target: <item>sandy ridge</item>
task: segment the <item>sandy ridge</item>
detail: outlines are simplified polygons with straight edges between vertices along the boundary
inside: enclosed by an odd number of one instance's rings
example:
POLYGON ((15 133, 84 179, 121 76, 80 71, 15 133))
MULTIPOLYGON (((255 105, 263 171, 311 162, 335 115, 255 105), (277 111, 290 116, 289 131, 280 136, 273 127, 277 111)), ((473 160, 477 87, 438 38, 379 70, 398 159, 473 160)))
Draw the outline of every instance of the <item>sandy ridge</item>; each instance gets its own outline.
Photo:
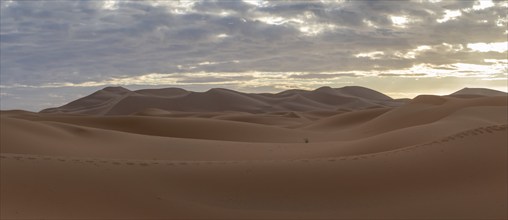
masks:
POLYGON ((391 154, 415 150, 421 148, 448 142, 451 142, 480 135, 486 135, 493 134, 497 132, 505 132, 508 128, 508 124, 504 124, 500 125, 484 126, 473 129, 466 130, 459 133, 425 143, 401 148, 399 149, 382 152, 351 156, 345 156, 311 159, 276 160, 266 160, 218 161, 186 161, 164 160, 146 160, 124 159, 100 158, 67 157, 29 154, 1 153, 0 155, 0 159, 4 159, 27 160, 32 161, 39 160, 65 162, 69 162, 91 164, 98 166, 101 164, 106 164, 135 166, 165 165, 171 166, 194 165, 219 165, 245 163, 260 163, 283 162, 287 163, 298 162, 321 162, 326 161, 330 162, 352 160, 361 160, 391 154))
POLYGON ((405 101, 395 100, 377 91, 357 86, 350 86, 335 89, 328 87, 322 87, 311 91, 303 90, 294 91, 290 90, 279 93, 245 93, 228 89, 214 88, 204 92, 180 91, 177 95, 163 91, 175 88, 157 89, 147 92, 143 90, 133 91, 120 87, 108 87, 60 107, 44 109, 40 113, 63 113, 95 115, 128 115, 135 114, 149 108, 159 109, 163 111, 203 112, 218 111, 234 111, 258 113, 265 112, 290 111, 329 110, 346 109, 361 109, 385 106, 393 107, 402 105, 405 101))

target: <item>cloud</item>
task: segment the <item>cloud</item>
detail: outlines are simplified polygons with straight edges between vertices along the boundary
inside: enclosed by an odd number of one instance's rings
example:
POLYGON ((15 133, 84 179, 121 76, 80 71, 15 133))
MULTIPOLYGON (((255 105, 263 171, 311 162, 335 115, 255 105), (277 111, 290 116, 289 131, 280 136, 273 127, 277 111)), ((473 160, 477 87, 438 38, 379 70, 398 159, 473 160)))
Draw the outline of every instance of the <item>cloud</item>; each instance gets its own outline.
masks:
POLYGON ((383 74, 378 74, 378 76, 384 77, 382 76, 395 77, 423 77, 428 75, 424 73, 405 74, 401 74, 387 73, 381 73, 383 74))
POLYGON ((498 42, 494 43, 473 43, 467 44, 467 47, 472 50, 474 51, 483 52, 487 52, 494 51, 499 53, 503 53, 507 51, 508 49, 508 42, 498 42))
POLYGON ((176 83, 193 84, 213 84, 222 83, 243 82, 248 81, 254 79, 254 77, 252 76, 240 76, 220 77, 210 76, 208 77, 192 77, 186 78, 176 81, 176 83))
POLYGON ((302 74, 295 74, 288 76, 292 78, 303 79, 328 79, 332 78, 349 77, 360 77, 360 76, 354 73, 311 73, 306 73, 302 74))
POLYGON ((506 59, 507 52, 495 43, 506 42, 507 32, 507 4, 502 1, 485 2, 469 1, 284 1, 146 1, 0 1, 0 85, 4 88, 18 85, 34 87, 55 86, 96 86, 114 83, 125 83, 146 80, 146 84, 186 85, 191 83, 200 84, 226 82, 246 87, 259 86, 278 88, 283 87, 265 76, 284 75, 286 79, 297 80, 294 86, 305 85, 304 80, 310 85, 322 83, 323 79, 348 79, 347 74, 359 78, 384 74, 398 74, 406 70, 434 71, 447 76, 460 75, 466 67, 460 63, 483 66, 474 69, 479 76, 500 73, 503 64, 484 61, 506 59), (152 73, 164 74, 163 80, 145 78, 152 73), (236 78, 220 74, 234 73, 236 78), (202 72, 219 75, 202 76, 202 72))

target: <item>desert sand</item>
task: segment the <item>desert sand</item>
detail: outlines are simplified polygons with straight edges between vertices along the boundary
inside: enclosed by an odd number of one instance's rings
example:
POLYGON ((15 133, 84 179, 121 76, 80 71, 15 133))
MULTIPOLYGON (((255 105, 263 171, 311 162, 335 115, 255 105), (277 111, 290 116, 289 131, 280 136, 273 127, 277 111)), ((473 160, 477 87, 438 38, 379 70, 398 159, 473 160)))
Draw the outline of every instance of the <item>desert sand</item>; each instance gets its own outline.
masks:
POLYGON ((379 92, 362 87, 320 88, 312 91, 290 90, 275 94, 249 94, 226 89, 212 89, 206 92, 193 92, 175 88, 131 91, 121 87, 108 87, 63 106, 44 110, 38 113, 19 110, 2 111, 0 135, 0 218, 5 219, 317 219, 508 219, 508 97, 506 93, 485 89, 467 88, 446 96, 423 94, 413 99, 393 99, 379 92))

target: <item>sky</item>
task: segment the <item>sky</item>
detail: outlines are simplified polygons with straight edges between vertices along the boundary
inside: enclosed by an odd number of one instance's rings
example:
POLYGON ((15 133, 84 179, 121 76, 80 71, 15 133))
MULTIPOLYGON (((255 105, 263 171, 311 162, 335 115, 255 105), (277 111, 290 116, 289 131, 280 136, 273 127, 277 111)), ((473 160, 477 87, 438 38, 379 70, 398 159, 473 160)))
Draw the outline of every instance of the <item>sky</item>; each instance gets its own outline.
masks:
POLYGON ((395 98, 413 97, 419 94, 448 94, 465 87, 481 87, 508 91, 508 82, 507 1, 427 0, 400 1, 356 0, 288 1, 240 0, 146 1, 24 0, 14 1, 2 0, 0 4, 0 108, 38 111, 44 108, 59 106, 108 86, 122 86, 129 89, 177 87, 195 91, 205 91, 211 88, 227 88, 245 92, 276 92, 292 88, 313 89, 323 86, 338 87, 355 85, 369 87, 395 98))

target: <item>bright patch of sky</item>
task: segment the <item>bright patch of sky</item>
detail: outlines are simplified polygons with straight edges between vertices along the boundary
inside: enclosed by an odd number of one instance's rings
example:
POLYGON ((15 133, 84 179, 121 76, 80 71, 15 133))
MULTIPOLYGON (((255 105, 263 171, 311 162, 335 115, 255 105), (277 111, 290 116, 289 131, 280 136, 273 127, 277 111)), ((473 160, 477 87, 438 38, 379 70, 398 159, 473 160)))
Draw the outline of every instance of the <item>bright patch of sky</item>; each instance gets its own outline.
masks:
POLYGON ((243 0, 243 2, 256 6, 261 7, 267 4, 269 2, 265 0, 243 0))
POLYGON ((473 10, 482 10, 495 6, 494 2, 491 0, 478 0, 480 1, 476 1, 473 7, 473 10))
POLYGON ((377 59, 381 59, 383 55, 385 55, 386 54, 382 51, 372 51, 374 52, 360 53, 353 55, 358 58, 369 58, 374 60, 377 59))
POLYGON ((471 43, 467 44, 467 48, 477 52, 494 52, 503 53, 507 51, 508 51, 508 42, 498 42, 494 43, 471 43))
POLYGON ((114 10, 118 9, 118 1, 114 0, 107 0, 103 1, 103 9, 108 10, 114 10))
POLYGON ((446 21, 454 20, 461 16, 462 14, 463 13, 459 10, 445 10, 444 13, 445 13, 442 18, 435 20, 439 23, 448 22, 446 21))
POLYGON ((409 22, 407 17, 403 16, 392 16, 390 17, 393 24, 398 27, 406 27, 406 24, 409 22))

